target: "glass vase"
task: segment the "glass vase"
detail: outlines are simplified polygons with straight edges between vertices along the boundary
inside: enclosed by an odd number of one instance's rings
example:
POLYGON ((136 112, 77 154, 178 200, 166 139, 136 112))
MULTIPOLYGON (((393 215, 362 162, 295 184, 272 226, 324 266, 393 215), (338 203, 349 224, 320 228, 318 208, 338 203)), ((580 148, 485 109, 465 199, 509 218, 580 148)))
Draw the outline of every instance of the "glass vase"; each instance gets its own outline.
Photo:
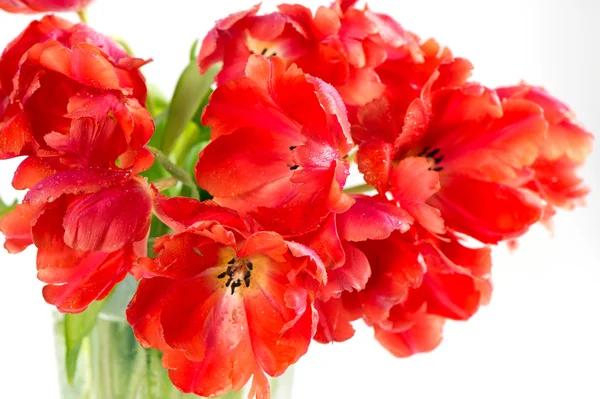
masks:
MULTIPOLYGON (((64 315, 56 312, 54 325, 59 377, 60 399, 171 399, 200 398, 195 395, 182 393, 170 382, 167 371, 162 367, 161 361, 162 353, 154 349, 145 349, 137 342, 131 328, 124 318, 125 309, 135 282, 126 281, 121 293, 112 296, 99 314, 92 329, 81 341, 75 367, 75 374, 70 382, 67 376, 65 328, 64 315)), ((290 368, 283 376, 271 380, 271 399, 291 399, 293 372, 290 368)), ((247 397, 247 388, 239 392, 226 394, 222 399, 241 399, 247 397)))

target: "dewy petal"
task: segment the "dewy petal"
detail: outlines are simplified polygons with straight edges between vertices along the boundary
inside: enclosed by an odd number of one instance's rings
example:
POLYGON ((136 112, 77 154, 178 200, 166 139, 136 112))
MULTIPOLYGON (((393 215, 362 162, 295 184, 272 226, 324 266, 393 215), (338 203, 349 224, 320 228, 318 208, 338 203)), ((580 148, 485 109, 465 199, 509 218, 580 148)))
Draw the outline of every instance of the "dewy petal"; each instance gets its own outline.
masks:
POLYGON ((64 166, 59 163, 55 158, 44 158, 33 156, 31 156, 22 161, 15 172, 12 182, 13 187, 18 190, 31 189, 40 182, 51 176, 59 169, 64 166))
POLYGON ((577 171, 580 164, 576 163, 568 158, 564 157, 554 161, 549 161, 542 158, 538 160, 532 167, 535 172, 535 177, 533 181, 525 186, 539 193, 549 205, 544 211, 544 219, 549 220, 553 213, 552 208, 554 206, 570 209, 585 204, 585 197, 590 191, 581 178, 577 175, 577 171))
POLYGON ((18 204, 14 210, 4 215, 0 220, 0 231, 6 238, 4 245, 5 249, 10 253, 17 253, 21 252, 26 248, 33 243, 31 232, 31 227, 32 221, 38 212, 38 208, 27 204, 18 204))
POLYGON ((125 278, 135 259, 131 249, 123 249, 109 254, 99 252, 82 254, 78 261, 67 269, 45 269, 43 274, 38 274, 38 278, 44 282, 46 275, 51 275, 59 271, 63 281, 54 281, 43 288, 44 299, 49 303, 56 306, 60 312, 77 313, 84 311, 91 302, 102 299, 109 294, 113 287, 125 278))
POLYGON ((12 81, 18 69, 20 60, 25 52, 36 43, 40 42, 46 38, 51 32, 59 30, 67 30, 74 25, 70 22, 54 15, 47 15, 38 21, 32 21, 24 31, 14 40, 7 46, 0 59, 0 87, 7 93, 11 93, 13 88, 12 81))
POLYGON ((417 221, 432 233, 441 234, 445 232, 444 220, 440 215, 440 211, 425 202, 440 189, 440 182, 438 173, 429 169, 430 165, 426 159, 421 157, 410 157, 401 161, 396 167, 392 169, 390 176, 391 186, 390 190, 394 198, 400 205, 405 210, 417 221))
POLYGON ((181 232, 192 225, 199 222, 206 221, 214 221, 240 231, 245 231, 248 227, 235 211, 220 206, 212 201, 205 201, 201 202, 193 198, 181 197, 175 197, 169 198, 155 191, 153 192, 154 200, 154 213, 160 220, 176 232, 181 232))
POLYGON ((386 87, 380 80, 378 74, 372 69, 358 69, 352 68, 350 71, 349 77, 345 84, 337 88, 339 92, 347 105, 352 106, 359 106, 367 104, 371 101, 376 99, 383 95, 386 87))
POLYGON ((493 181, 501 181, 514 179, 522 168, 529 166, 534 162, 545 139, 547 126, 540 108, 533 103, 523 100, 504 100, 502 117, 495 120, 476 135, 469 138, 471 128, 465 123, 462 128, 453 129, 454 134, 463 136, 462 143, 454 143, 460 147, 459 151, 444 148, 444 169, 455 170, 475 176, 481 176, 493 181), (461 155, 456 154, 460 151, 461 155))
MULTIPOLYGON (((239 296, 233 295, 222 296, 222 301, 215 302, 213 309, 209 308, 207 312, 203 312, 201 304, 198 304, 198 314, 193 315, 195 321, 199 322, 200 334, 197 329, 188 329, 190 333, 196 334, 199 340, 205 341, 206 345, 201 359, 189 358, 184 352, 167 351, 163 360, 163 365, 168 369, 171 380, 179 389, 185 392, 191 392, 206 397, 223 395, 231 390, 239 390, 244 386, 252 374, 263 374, 256 363, 248 337, 248 330, 243 302, 239 296)), ((164 316, 168 314, 165 309, 161 320, 166 332, 170 326, 164 316)))
POLYGON ((257 232, 248 237, 242 248, 238 251, 238 256, 244 258, 259 254, 265 255, 278 262, 286 262, 284 254, 288 252, 288 247, 283 238, 278 234, 274 232, 257 232))
POLYGON ((155 277, 141 280, 134 296, 127 308, 126 314, 128 323, 130 324, 134 332, 136 338, 143 347, 152 347, 164 350, 169 349, 164 340, 162 326, 160 323, 160 315, 164 306, 164 298, 171 289, 174 284, 172 280, 161 277, 155 277))
MULTIPOLYGON (((148 140, 154 129, 154 125, 151 117, 147 110, 139 106, 136 100, 128 99, 125 104, 116 96, 111 93, 73 96, 69 100, 67 117, 72 120, 69 135, 53 132, 44 137, 46 143, 55 150, 63 153, 70 154, 83 165, 94 166, 112 166, 121 155, 128 151, 137 153, 148 140)), ((130 165, 120 165, 125 168, 130 165)))
POLYGON ((226 48, 221 41, 229 36, 226 32, 233 27, 237 23, 243 20, 249 16, 253 16, 258 12, 260 5, 258 4, 251 8, 252 9, 242 11, 232 14, 225 18, 217 22, 215 27, 210 31, 204 39, 198 56, 198 61, 201 73, 203 73, 215 63, 221 60, 224 56, 224 49, 226 48))
POLYGON ((494 243, 519 236, 526 232, 531 225, 539 221, 542 213, 542 205, 539 198, 524 190, 496 183, 474 179, 465 175, 442 173, 442 180, 441 189, 434 197, 430 198, 429 203, 439 209, 447 225, 451 228, 466 234, 484 243, 494 243))
POLYGON ((356 156, 356 160, 359 170, 363 174, 366 183, 376 188, 378 192, 383 193, 387 191, 389 183, 389 176, 393 155, 393 145, 377 139, 371 139, 361 143, 356 156))
POLYGON ((125 171, 115 171, 106 169, 94 168, 86 168, 82 169, 74 169, 56 173, 35 185, 26 195, 23 202, 35 205, 43 204, 45 202, 51 202, 63 195, 72 194, 86 194, 93 193, 112 186, 123 186, 130 178, 130 173, 125 171))
POLYGON ((343 342, 353 337, 355 332, 354 328, 352 327, 351 322, 359 318, 360 314, 355 314, 345 307, 343 301, 343 297, 338 298, 332 298, 325 302, 318 300, 314 303, 319 315, 319 322, 316 334, 313 338, 316 341, 322 343, 339 342, 343 342))
POLYGON ((27 116, 24 112, 21 112, 8 120, 5 124, 0 123, 0 159, 5 159, 15 157, 20 155, 32 153, 36 151, 37 147, 34 142, 32 128, 27 116))
POLYGON ((427 298, 428 309, 428 313, 437 315, 456 320, 467 320, 477 311, 481 302, 481 295, 477 281, 471 276, 459 273, 436 273, 428 271, 424 277, 422 285, 419 289, 423 291, 427 298))
POLYGON ((76 44, 71 50, 56 42, 46 42, 34 46, 28 53, 28 62, 38 62, 40 66, 62 74, 84 85, 101 90, 121 90, 119 78, 113 65, 106 59, 104 54, 92 44, 84 43, 76 44))
POLYGON ((284 136, 290 136, 294 139, 298 139, 298 124, 284 114, 269 95, 258 83, 246 77, 223 83, 211 96, 210 101, 203 113, 202 124, 211 127, 211 137, 215 139, 222 135, 227 135, 239 129, 250 127, 275 131, 284 136), (236 118, 230 118, 225 115, 236 115, 236 118))
POLYGON ((300 238, 296 238, 297 241, 302 243, 313 250, 321 259, 326 269, 333 269, 342 265, 345 263, 345 255, 338 232, 336 218, 336 214, 331 214, 321 225, 319 229, 308 233, 300 238))
POLYGON ((425 267, 419 262, 419 254, 417 248, 410 242, 406 241, 400 233, 394 232, 388 239, 355 243, 356 247, 366 255, 370 265, 372 274, 365 288, 357 294, 362 304, 365 320, 371 323, 377 323, 387 319, 391 308, 405 300, 411 288, 415 288, 421 285, 425 267))
POLYGON ((164 304, 161 314, 160 322, 163 328, 164 341, 172 348, 184 351, 190 360, 203 361, 208 351, 213 351, 212 345, 203 332, 213 330, 234 346, 245 339, 248 331, 244 332, 245 317, 242 303, 237 296, 225 296, 223 290, 218 289, 216 273, 206 273, 196 278, 179 283, 163 298, 164 304), (239 315, 235 314, 236 310, 239 315))
POLYGON ((62 221, 67 204, 63 198, 59 201, 46 205, 44 211, 37 219, 32 228, 33 241, 38 248, 37 262, 38 272, 38 278, 47 284, 43 289, 43 294, 46 301, 56 306, 61 312, 76 313, 83 311, 92 301, 103 299, 115 285, 124 279, 136 258, 132 245, 112 253, 92 252, 82 252, 74 250, 66 245, 63 240, 64 230, 62 226, 62 221))
POLYGON ((157 239, 154 246, 154 251, 161 256, 153 261, 148 263, 145 268, 153 275, 163 276, 174 279, 184 279, 193 277, 215 266, 220 263, 219 257, 220 252, 224 245, 229 244, 235 245, 235 238, 230 236, 231 242, 227 243, 219 242, 215 242, 215 235, 211 234, 211 229, 223 228, 217 224, 214 223, 205 229, 198 231, 191 229, 178 234, 164 236, 157 239))
POLYGON ((350 241, 382 240, 388 238, 393 232, 397 230, 401 233, 408 231, 414 220, 406 211, 392 203, 384 199, 375 197, 369 197, 358 195, 353 197, 355 201, 354 205, 346 212, 339 215, 337 224, 340 236, 345 240, 350 241))
POLYGON ((444 322, 444 318, 423 313, 419 313, 411 316, 409 320, 412 324, 409 328, 401 332, 391 332, 375 325, 375 338, 389 351, 396 357, 408 357, 418 353, 430 352, 438 346, 442 339, 442 333, 444 322))
POLYGON ((65 243, 75 249, 86 251, 95 251, 112 252, 121 248, 130 243, 141 240, 146 235, 149 228, 151 213, 151 201, 148 189, 141 182, 132 179, 122 187, 110 187, 90 195, 79 198, 70 205, 66 213, 63 223, 65 230, 65 243))
POLYGON ((344 292, 360 291, 364 289, 371 275, 371 270, 369 262, 364 253, 349 243, 344 243, 343 246, 345 254, 345 264, 328 272, 327 284, 319 291, 319 299, 326 301, 333 297, 338 297, 344 292))
POLYGON ((256 206, 272 206, 285 199, 276 197, 272 194, 268 194, 263 188, 279 181, 289 181, 293 173, 289 167, 293 165, 292 152, 288 149, 295 143, 274 131, 268 131, 256 129, 243 129, 229 135, 220 137, 209 144, 202 152, 196 167, 196 175, 199 185, 217 198, 226 197, 233 197, 243 195, 247 198, 246 201, 256 206), (263 152, 264 147, 269 149, 268 156, 263 152))
POLYGON ((263 370, 273 376, 281 375, 290 365, 295 363, 300 357, 306 353, 316 325, 313 325, 313 309, 305 289, 277 287, 275 281, 271 281, 268 285, 254 291, 255 295, 244 297, 246 314, 249 330, 261 333, 250 334, 254 354, 263 370))

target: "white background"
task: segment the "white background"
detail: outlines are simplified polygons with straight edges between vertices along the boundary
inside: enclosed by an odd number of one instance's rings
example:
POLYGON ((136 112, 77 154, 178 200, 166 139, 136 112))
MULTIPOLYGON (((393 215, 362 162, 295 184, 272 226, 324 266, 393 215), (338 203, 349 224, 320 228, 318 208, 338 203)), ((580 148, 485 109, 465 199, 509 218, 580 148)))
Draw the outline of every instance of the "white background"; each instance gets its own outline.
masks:
MULTIPOLYGON (((358 335, 348 343, 323 346, 316 343, 296 367, 295 399, 444 398, 448 399, 511 398, 600 398, 600 266, 598 153, 594 153, 583 173, 593 190, 587 208, 557 215, 554 235, 535 227, 521 242, 520 250, 511 255, 504 247, 496 250, 494 274, 495 292, 492 303, 467 323, 449 322, 441 347, 431 354, 396 360, 377 344, 369 330, 358 325, 358 335)), ((475 78, 491 87, 518 83, 521 79, 543 86, 570 105, 590 131, 600 132, 599 100, 600 88, 599 30, 600 2, 593 0, 505 0, 498 2, 472 0, 404 1, 371 0, 370 8, 393 15, 406 27, 425 37, 434 36, 458 55, 468 57, 476 67, 475 78)), ((51 326, 51 308, 43 302, 36 276, 33 250, 14 257, 0 252, 0 398, 58 398, 51 326)), ((149 1, 98 0, 90 9, 90 24, 100 32, 125 37, 139 57, 155 59, 144 69, 149 82, 157 84, 167 94, 171 93, 178 75, 187 61, 189 47, 195 38, 202 37, 217 19, 253 4, 253 0, 225 1, 149 1)), ((0 47, 4 46, 25 27, 30 17, 0 14, 0 47)), ((19 195, 10 188, 10 180, 17 162, 5 161, 0 168, 0 195, 7 201, 19 195)), ((265 7, 272 7, 275 1, 264 1, 265 7)), ((319 1, 302 1, 314 7, 319 1)))

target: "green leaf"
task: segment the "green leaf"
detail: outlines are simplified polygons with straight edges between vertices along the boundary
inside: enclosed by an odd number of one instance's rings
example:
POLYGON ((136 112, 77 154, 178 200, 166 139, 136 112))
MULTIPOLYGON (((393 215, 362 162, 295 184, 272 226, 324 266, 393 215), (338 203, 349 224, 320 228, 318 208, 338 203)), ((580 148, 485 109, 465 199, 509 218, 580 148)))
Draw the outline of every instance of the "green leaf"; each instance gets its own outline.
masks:
POLYGON ((208 70, 205 74, 200 74, 198 65, 195 60, 190 62, 181 75, 178 82, 169 108, 162 144, 159 148, 166 154, 170 153, 175 143, 193 117, 211 89, 212 84, 216 75, 220 69, 220 65, 214 66, 208 70))
POLYGON ((200 137, 200 129, 198 125, 194 123, 188 123, 188 124, 173 147, 171 154, 171 159, 174 159, 176 164, 179 166, 184 166, 184 162, 190 150, 196 143, 200 137))
POLYGON ((0 218, 4 216, 6 214, 12 211, 16 206, 18 202, 16 199, 12 204, 5 204, 0 197, 0 218))
POLYGON ((65 358, 65 362, 67 377, 69 384, 73 383, 76 371, 77 360, 83 340, 93 329, 98 319, 98 315, 108 299, 93 302, 84 312, 77 314, 65 314, 63 322, 64 326, 65 350, 66 348, 65 358))
POLYGON ((146 107, 152 116, 157 123, 157 118, 167 110, 169 103, 165 95, 154 85, 148 85, 148 93, 146 101, 146 107))
POLYGON ((190 61, 195 62, 197 61, 197 55, 198 49, 199 39, 196 39, 193 44, 190 50, 190 61))

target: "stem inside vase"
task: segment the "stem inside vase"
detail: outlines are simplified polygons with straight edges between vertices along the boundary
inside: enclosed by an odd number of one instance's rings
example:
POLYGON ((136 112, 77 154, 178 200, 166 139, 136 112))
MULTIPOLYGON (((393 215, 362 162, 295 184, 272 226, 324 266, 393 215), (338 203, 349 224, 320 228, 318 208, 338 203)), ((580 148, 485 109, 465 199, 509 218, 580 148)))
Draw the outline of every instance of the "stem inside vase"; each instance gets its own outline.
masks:
MULTIPOLYGON (((61 394, 60 399, 171 399, 200 398, 195 395, 182 393, 170 382, 167 371, 162 367, 162 353, 154 349, 146 349, 140 346, 134 336, 131 328, 125 320, 114 317, 114 315, 101 312, 95 325, 90 334, 83 339, 77 360, 76 373, 72 384, 68 383, 65 364, 65 348, 63 315, 55 313, 55 334, 61 394)), ((293 374, 291 369, 282 376, 271 380, 272 399, 290 399, 293 374)), ((247 389, 237 392, 233 392, 221 397, 221 399, 241 399, 247 397, 247 389)))

